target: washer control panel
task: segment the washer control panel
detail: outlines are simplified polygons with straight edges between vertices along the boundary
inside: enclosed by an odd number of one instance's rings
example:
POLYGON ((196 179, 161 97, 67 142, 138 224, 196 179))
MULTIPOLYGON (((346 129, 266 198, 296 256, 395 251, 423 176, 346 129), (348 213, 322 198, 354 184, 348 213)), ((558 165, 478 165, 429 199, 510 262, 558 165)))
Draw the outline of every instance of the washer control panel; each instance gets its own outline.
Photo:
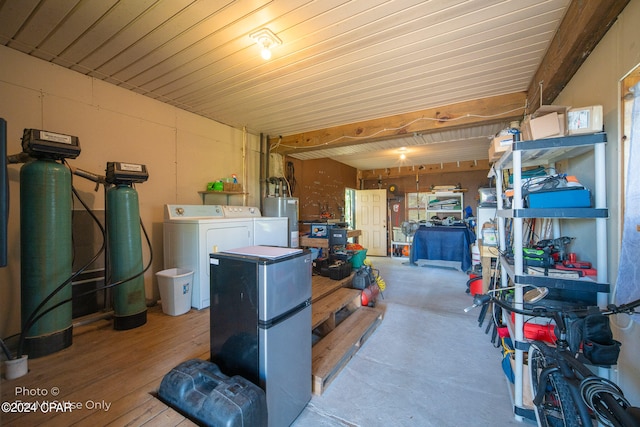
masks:
POLYGON ((250 218, 261 217, 261 213, 258 207, 246 206, 222 206, 223 213, 225 218, 250 218))
POLYGON ((165 220, 187 219, 208 218, 224 218, 224 212, 221 205, 165 205, 165 220))

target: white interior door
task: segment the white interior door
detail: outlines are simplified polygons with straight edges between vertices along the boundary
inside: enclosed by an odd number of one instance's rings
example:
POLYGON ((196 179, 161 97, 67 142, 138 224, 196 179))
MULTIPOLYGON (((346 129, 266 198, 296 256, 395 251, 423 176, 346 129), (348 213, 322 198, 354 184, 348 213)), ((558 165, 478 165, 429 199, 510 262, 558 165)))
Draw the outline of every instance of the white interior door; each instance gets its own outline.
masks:
POLYGON ((386 189, 378 190, 356 190, 356 202, 355 227, 362 232, 358 242, 367 249, 367 255, 378 256, 387 256, 387 211, 386 189))

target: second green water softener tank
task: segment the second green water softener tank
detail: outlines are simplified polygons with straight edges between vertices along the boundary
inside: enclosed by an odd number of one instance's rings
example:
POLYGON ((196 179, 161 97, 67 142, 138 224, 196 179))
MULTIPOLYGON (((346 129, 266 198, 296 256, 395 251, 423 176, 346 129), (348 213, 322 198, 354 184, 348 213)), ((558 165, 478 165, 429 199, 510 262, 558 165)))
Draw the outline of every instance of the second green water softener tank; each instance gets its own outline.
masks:
MULTIPOLYGON (((49 295, 72 275, 72 205, 71 174, 68 168, 54 160, 39 159, 25 164, 20 169, 20 211, 21 261, 21 310, 22 326, 25 337, 24 353, 33 358, 44 356, 58 351, 72 345, 72 307, 70 302, 60 305, 46 314, 30 326, 27 323, 36 309, 49 295)), ((60 302, 70 299, 72 294, 72 287, 70 282, 36 313, 42 313, 60 302)))
POLYGON ((116 185, 107 190, 106 201, 109 248, 109 260, 111 271, 111 282, 115 283, 139 275, 135 278, 113 288, 114 324, 114 330, 125 330, 135 328, 146 323, 147 317, 144 284, 144 278, 142 274, 143 266, 141 242, 139 206, 137 191, 128 185, 116 185))

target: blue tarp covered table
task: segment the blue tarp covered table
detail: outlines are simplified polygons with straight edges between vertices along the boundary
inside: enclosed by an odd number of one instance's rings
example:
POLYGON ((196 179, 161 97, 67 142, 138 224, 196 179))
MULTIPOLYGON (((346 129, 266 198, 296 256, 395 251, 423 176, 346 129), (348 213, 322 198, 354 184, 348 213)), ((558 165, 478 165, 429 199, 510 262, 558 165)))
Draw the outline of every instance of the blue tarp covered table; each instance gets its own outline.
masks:
POLYGON ((413 265, 418 259, 431 260, 456 261, 461 261, 461 271, 466 272, 472 267, 472 261, 470 245, 474 243, 476 239, 474 233, 466 226, 428 226, 421 225, 415 233, 413 239, 410 256, 410 261, 413 265))

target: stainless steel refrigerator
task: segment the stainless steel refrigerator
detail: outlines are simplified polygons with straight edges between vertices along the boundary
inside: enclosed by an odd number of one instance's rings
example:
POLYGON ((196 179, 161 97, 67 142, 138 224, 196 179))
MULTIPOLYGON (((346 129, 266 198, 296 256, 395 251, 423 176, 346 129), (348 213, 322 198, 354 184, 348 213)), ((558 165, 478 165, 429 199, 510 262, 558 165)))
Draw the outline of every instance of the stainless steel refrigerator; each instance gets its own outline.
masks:
POLYGON ((299 247, 299 235, 298 237, 299 227, 298 223, 299 217, 299 202, 298 198, 292 197, 280 197, 268 196, 263 199, 263 215, 269 217, 288 217, 289 239, 289 247, 295 248, 299 247))
POLYGON ((226 376, 239 375, 263 388, 266 395, 269 427, 289 426, 301 412, 311 397, 311 277, 312 265, 310 251, 301 249, 264 246, 252 246, 210 254, 211 301, 210 316, 210 339, 211 361, 217 364, 226 376))

